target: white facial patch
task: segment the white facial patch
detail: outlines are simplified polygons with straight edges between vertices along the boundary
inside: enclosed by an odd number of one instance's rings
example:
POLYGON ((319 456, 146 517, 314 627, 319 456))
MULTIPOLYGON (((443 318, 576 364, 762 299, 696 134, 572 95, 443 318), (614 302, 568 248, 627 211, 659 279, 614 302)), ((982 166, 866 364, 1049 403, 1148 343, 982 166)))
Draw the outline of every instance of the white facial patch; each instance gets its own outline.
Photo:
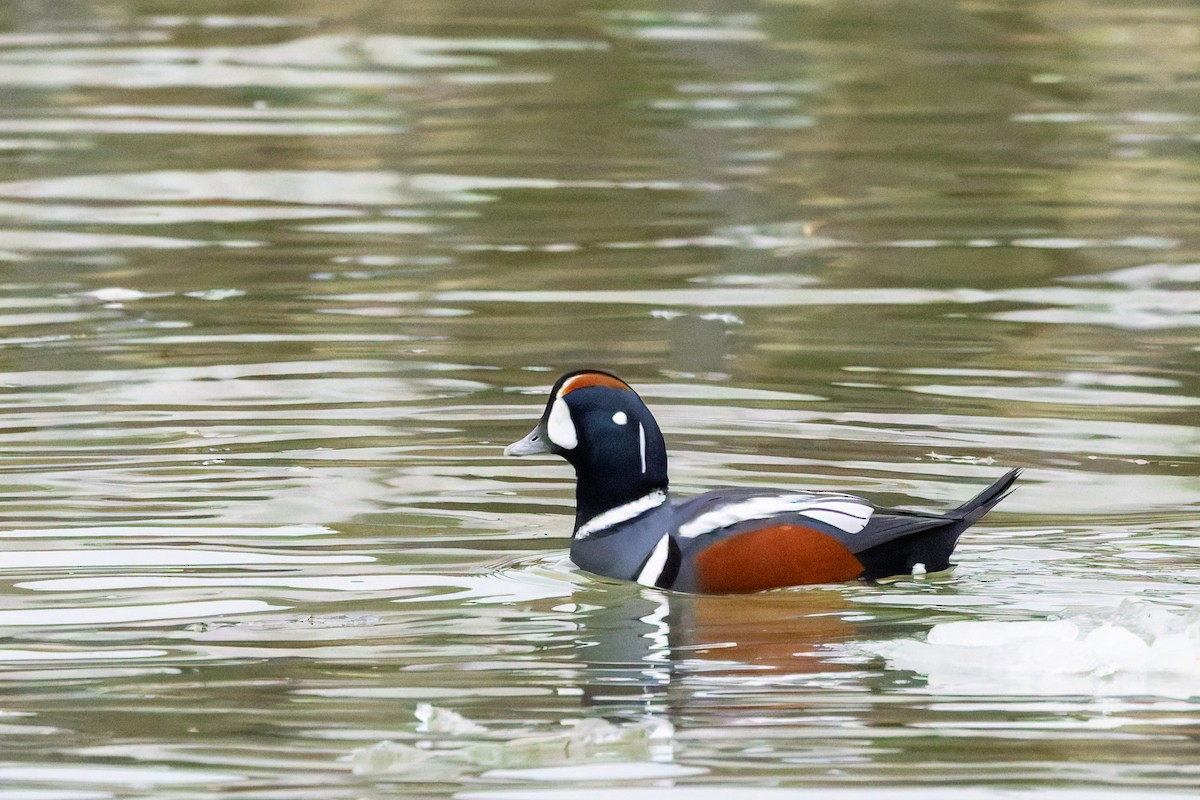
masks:
POLYGON ((565 450, 571 450, 578 446, 578 435, 566 402, 562 397, 558 397, 554 401, 547 419, 546 426, 547 435, 552 443, 565 450))
POLYGON ((627 424, 628 418, 624 411, 618 411, 613 415, 612 420, 617 425, 623 425, 627 424))
POLYGON ((767 518, 786 513, 797 513, 830 525, 848 533, 858 533, 866 527, 872 513, 871 507, 859 502, 855 498, 839 495, 797 494, 755 497, 717 507, 680 526, 679 534, 687 539, 712 532, 744 521, 767 518))

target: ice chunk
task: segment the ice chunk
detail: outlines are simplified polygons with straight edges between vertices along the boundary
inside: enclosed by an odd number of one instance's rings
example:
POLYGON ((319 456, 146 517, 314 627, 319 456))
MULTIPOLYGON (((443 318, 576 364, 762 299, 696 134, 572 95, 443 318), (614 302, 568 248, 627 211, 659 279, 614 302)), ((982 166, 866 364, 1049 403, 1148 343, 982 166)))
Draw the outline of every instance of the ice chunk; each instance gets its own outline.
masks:
POLYGON ((433 706, 427 703, 418 704, 415 715, 419 722, 418 732, 427 733, 455 735, 471 735, 484 733, 488 730, 483 726, 470 720, 454 711, 433 706))
POLYGON ((387 775, 394 780, 425 781, 452 781, 481 769, 537 770, 569 765, 599 765, 619 763, 659 764, 670 760, 673 729, 667 722, 647 720, 616 724, 597 718, 564 720, 562 726, 550 733, 536 733, 527 728, 506 733, 491 731, 455 712, 421 703, 417 708, 418 732, 442 735, 436 743, 427 741, 416 747, 391 741, 383 741, 354 751, 349 757, 354 773, 362 775, 387 775))
POLYGON ((431 754, 413 747, 387 740, 354 751, 351 757, 352 770, 355 775, 375 775, 407 771, 430 758, 431 754))
POLYGON ((965 621, 936 624, 924 638, 863 644, 858 649, 886 658, 889 668, 925 674, 931 691, 950 694, 1131 696, 1142 695, 1183 698, 1200 696, 1200 611, 1179 612, 1142 602, 1125 601, 1113 611, 1056 621, 965 621))
POLYGON ((1078 637, 1078 628, 1070 621, 1014 621, 1010 622, 976 621, 941 623, 930 630, 926 638, 927 643, 939 645, 975 647, 1000 647, 1023 642, 1036 642, 1071 641, 1078 637))
POLYGON ((666 722, 644 721, 616 724, 597 718, 584 718, 567 725, 562 731, 549 734, 517 737, 501 743, 485 743, 473 746, 467 755, 474 764, 497 767, 531 767, 558 763, 597 760, 649 760, 658 753, 657 743, 664 740, 668 743, 673 732, 666 722))

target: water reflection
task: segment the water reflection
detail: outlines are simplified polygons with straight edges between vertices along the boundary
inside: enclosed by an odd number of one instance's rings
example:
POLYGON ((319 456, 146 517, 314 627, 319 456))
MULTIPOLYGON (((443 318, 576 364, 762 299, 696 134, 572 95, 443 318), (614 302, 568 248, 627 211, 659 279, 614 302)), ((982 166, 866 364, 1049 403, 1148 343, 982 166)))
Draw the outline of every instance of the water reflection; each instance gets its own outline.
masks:
MULTIPOLYGON (((118 86, 128 89, 172 87, 204 87, 211 88, 261 86, 312 89, 332 86, 339 89, 413 86, 421 82, 420 73, 410 73, 405 70, 465 70, 439 79, 475 83, 474 69, 486 70, 479 79, 488 82, 543 80, 536 74, 503 75, 492 58, 461 53, 499 53, 606 49, 605 42, 529 39, 445 39, 415 36, 325 34, 258 46, 209 46, 195 49, 177 46, 144 45, 126 49, 107 41, 103 47, 53 47, 54 40, 41 40, 35 49, 22 49, 19 42, 8 41, 9 46, 0 56, 0 83, 9 86, 118 86)), ((202 130, 198 132, 255 133, 259 131, 202 130)), ((330 134, 319 129, 298 131, 308 135, 330 134)), ((363 131, 343 130, 334 135, 356 134, 363 131)))
POLYGON ((1197 678, 1184 668, 1164 676, 1121 659, 1144 651, 1188 665, 1196 571, 1198 273, 1194 8, 1191 4, 765 3, 743 0, 717 8, 421 2, 264 3, 210 13, 132 0, 110 4, 23 2, 0 14, 0 391, 5 519, 0 535, 2 797, 110 798, 143 791, 188 798, 236 787, 241 797, 508 796, 834 796, 902 791, 986 798, 1034 784, 1066 800, 1101 783, 1165 795, 1194 785, 1197 678), (559 462, 512 466, 499 447, 525 431, 555 373, 583 365, 609 366, 643 389, 671 442, 674 487, 682 493, 724 485, 844 489, 910 507, 944 507, 1004 465, 1029 466, 1020 491, 963 542, 951 576, 722 598, 674 596, 595 579, 565 560, 572 476, 559 462), (654 730, 644 748, 563 750, 567 733, 620 737, 654 730), (484 730, 440 733, 414 715, 428 701, 484 730), (432 763, 430 772, 354 770, 361 753, 432 763), (1009 633, 1059 631, 1067 621, 1079 635, 1020 639, 1009 633))

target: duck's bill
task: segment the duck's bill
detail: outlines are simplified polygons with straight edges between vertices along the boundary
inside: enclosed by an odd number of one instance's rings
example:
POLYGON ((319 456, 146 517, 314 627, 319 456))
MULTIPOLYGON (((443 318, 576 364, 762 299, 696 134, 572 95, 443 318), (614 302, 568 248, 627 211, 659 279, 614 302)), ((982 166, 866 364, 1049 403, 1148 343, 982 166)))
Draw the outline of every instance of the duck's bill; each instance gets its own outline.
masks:
POLYGON ((527 435, 521 439, 507 446, 504 451, 505 456, 520 456, 551 453, 548 441, 543 433, 539 424, 527 435))

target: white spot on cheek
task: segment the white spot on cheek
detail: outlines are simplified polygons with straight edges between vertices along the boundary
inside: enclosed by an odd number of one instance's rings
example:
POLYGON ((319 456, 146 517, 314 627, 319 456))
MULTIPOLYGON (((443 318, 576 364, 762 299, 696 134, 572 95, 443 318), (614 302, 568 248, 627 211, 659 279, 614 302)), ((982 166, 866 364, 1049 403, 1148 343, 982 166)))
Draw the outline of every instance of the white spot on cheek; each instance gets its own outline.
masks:
POLYGON ((612 418, 613 422, 618 425, 625 425, 628 420, 627 415, 622 411, 617 411, 612 418))
POLYGON ((551 442, 565 450, 571 450, 578 446, 577 433, 566 402, 560 397, 554 401, 547 419, 546 428, 547 435, 551 442))

